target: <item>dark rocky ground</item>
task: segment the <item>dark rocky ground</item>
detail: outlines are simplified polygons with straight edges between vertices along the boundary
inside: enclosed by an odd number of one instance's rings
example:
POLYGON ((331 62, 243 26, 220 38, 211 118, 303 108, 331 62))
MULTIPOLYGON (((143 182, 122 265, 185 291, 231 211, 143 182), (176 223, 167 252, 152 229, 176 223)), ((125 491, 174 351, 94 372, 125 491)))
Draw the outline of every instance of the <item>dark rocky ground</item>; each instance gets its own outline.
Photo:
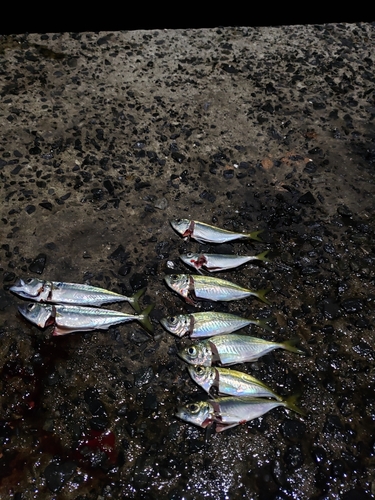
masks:
MULTIPOLYGON (((374 25, 364 23, 285 27, 14 35, 0 38, 0 78, 1 274, 3 282, 0 305, 1 365, 1 498, 74 500, 116 498, 171 499, 369 499, 375 495, 374 249, 375 87, 374 25), (252 422, 205 439, 205 432, 173 417, 176 404, 204 398, 204 392, 194 385, 176 351, 190 341, 175 339, 157 324, 164 315, 193 310, 163 285, 164 273, 186 270, 177 257, 185 250, 211 247, 183 241, 169 226, 169 219, 184 216, 236 231, 264 229, 265 244, 233 243, 228 249, 242 253, 271 249, 272 263, 252 265, 220 275, 254 289, 271 286, 271 307, 249 299, 227 305, 204 304, 202 308, 233 311, 248 316, 272 317, 273 334, 249 327, 251 334, 276 341, 297 336, 307 356, 276 351, 243 368, 285 396, 301 391, 300 405, 307 411, 306 419, 280 408, 252 422), (55 338, 23 320, 17 312, 18 299, 7 290, 19 275, 88 283, 129 294, 147 284, 143 305, 154 303, 155 338, 151 338, 135 323, 104 331, 55 338)), ((126 304, 118 309, 132 311, 126 304)))

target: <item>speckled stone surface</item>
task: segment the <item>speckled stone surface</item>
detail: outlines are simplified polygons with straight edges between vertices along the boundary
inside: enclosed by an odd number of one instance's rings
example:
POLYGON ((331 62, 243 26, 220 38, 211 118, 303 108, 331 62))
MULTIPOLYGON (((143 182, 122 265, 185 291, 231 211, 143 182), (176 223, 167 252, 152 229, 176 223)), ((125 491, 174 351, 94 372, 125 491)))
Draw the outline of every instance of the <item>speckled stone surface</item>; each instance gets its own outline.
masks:
MULTIPOLYGON (((372 23, 277 27, 14 35, 0 38, 0 267, 3 284, 0 299, 1 383, 0 439, 2 444, 0 494, 3 499, 95 499, 114 498, 171 499, 230 498, 265 499, 365 499, 375 497, 374 297, 375 35, 372 23), (259 419, 212 436, 174 416, 176 405, 206 398, 202 390, 193 383, 176 352, 190 340, 175 338, 158 325, 162 317, 195 310, 164 286, 164 274, 189 272, 179 260, 179 254, 188 250, 220 251, 224 249, 181 239, 168 224, 173 217, 196 219, 234 231, 264 230, 262 243, 232 243, 223 250, 245 254, 270 249, 273 261, 221 273, 221 277, 254 289, 270 287, 271 307, 251 299, 228 304, 202 303, 201 310, 219 310, 268 319, 275 330, 270 334, 253 326, 244 331, 276 342, 297 336, 306 357, 277 350, 254 363, 236 366, 262 380, 285 398, 298 392, 306 418, 279 407, 259 419), (105 331, 54 337, 21 318, 16 309, 22 301, 7 290, 17 277, 87 283, 128 294, 148 285, 142 308, 153 302, 154 339, 133 322, 105 331)), ((131 313, 129 305, 111 307, 131 313)))

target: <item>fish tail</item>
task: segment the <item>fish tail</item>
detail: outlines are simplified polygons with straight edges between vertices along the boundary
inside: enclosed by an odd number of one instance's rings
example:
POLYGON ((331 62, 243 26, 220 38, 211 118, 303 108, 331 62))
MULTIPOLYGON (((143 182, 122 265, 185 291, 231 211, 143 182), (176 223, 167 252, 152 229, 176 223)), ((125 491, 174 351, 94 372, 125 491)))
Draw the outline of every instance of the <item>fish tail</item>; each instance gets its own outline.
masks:
POLYGON ((260 231, 255 231, 248 233, 247 232, 247 237, 254 240, 261 242, 263 241, 260 237, 259 239, 259 234, 263 233, 264 231, 262 230, 258 230, 260 231))
POLYGON ((254 323, 255 324, 260 327, 270 332, 271 332, 274 330, 268 325, 267 320, 263 319, 257 319, 259 320, 255 320, 254 323))
POLYGON ((296 404, 299 399, 301 394, 300 393, 296 393, 283 400, 285 407, 305 417, 308 414, 296 404))
POLYGON ((154 308, 156 304, 151 304, 145 308, 138 316, 139 316, 137 319, 142 326, 147 332, 152 334, 154 332, 154 328, 150 320, 150 319, 149 315, 154 308))
POLYGON ((132 296, 130 297, 129 298, 129 302, 138 314, 139 313, 142 312, 141 311, 139 303, 139 300, 145 292, 146 290, 146 288, 142 288, 132 296))
POLYGON ((267 250, 255 256, 256 259, 262 261, 269 262, 270 260, 270 259, 266 257, 269 252, 269 250, 267 250))
POLYGON ((299 341, 298 337, 285 341, 281 344, 282 348, 283 348, 288 351, 300 354, 306 355, 306 353, 302 350, 296 347, 296 345, 299 341))
POLYGON ((266 288, 268 289, 262 289, 257 291, 255 294, 256 297, 263 302, 269 305, 271 305, 271 304, 265 296, 267 296, 265 295, 271 291, 271 288, 266 288))

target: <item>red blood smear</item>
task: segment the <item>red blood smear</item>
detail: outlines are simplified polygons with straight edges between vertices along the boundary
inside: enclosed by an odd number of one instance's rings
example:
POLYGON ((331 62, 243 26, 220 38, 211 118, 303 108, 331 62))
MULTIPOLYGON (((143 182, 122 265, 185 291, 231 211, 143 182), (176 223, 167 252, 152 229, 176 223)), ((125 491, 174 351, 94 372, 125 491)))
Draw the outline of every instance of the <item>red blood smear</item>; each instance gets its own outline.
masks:
POLYGON ((78 445, 77 452, 86 447, 96 450, 98 449, 106 454, 108 459, 111 464, 115 464, 117 459, 117 452, 115 449, 115 435, 110 431, 106 431, 90 430, 85 436, 81 438, 78 445))

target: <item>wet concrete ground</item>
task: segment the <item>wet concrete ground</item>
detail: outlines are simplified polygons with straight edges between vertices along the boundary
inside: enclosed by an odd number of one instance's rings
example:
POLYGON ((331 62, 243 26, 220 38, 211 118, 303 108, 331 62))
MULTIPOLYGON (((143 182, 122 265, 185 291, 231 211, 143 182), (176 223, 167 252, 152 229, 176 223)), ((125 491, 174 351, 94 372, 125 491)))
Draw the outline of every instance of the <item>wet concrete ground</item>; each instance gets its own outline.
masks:
MULTIPOLYGON (((335 24, 314 26, 17 35, 0 38, 0 79, 1 273, 3 282, 0 305, 1 365, 1 497, 12 499, 77 499, 126 498, 161 499, 240 498, 263 499, 365 499, 375 497, 374 288, 374 171, 375 159, 374 26, 370 24, 335 24), (199 249, 220 251, 224 248, 182 240, 169 226, 169 220, 183 216, 237 231, 263 230, 264 243, 232 243, 223 250, 245 254, 269 249, 273 258, 271 263, 249 265, 219 275, 254 289, 270 287, 271 307, 251 299, 225 304, 202 303, 201 310, 220 310, 271 319, 273 334, 250 326, 245 332, 276 341, 297 337, 306 357, 279 350, 239 368, 259 378, 284 397, 300 392, 300 405, 307 413, 305 419, 281 407, 254 421, 206 438, 204 431, 174 417, 176 405, 205 398, 203 391, 194 385, 176 352, 190 341, 176 339, 157 324, 162 317, 195 310, 163 285, 165 273, 189 272, 179 260, 179 253, 199 249), (7 290, 18 277, 87 283, 128 294, 148 285, 142 306, 153 303, 154 339, 134 322, 104 331, 55 337, 27 322, 16 312, 21 300, 7 290)), ((127 304, 111 308, 132 312, 127 304)))

